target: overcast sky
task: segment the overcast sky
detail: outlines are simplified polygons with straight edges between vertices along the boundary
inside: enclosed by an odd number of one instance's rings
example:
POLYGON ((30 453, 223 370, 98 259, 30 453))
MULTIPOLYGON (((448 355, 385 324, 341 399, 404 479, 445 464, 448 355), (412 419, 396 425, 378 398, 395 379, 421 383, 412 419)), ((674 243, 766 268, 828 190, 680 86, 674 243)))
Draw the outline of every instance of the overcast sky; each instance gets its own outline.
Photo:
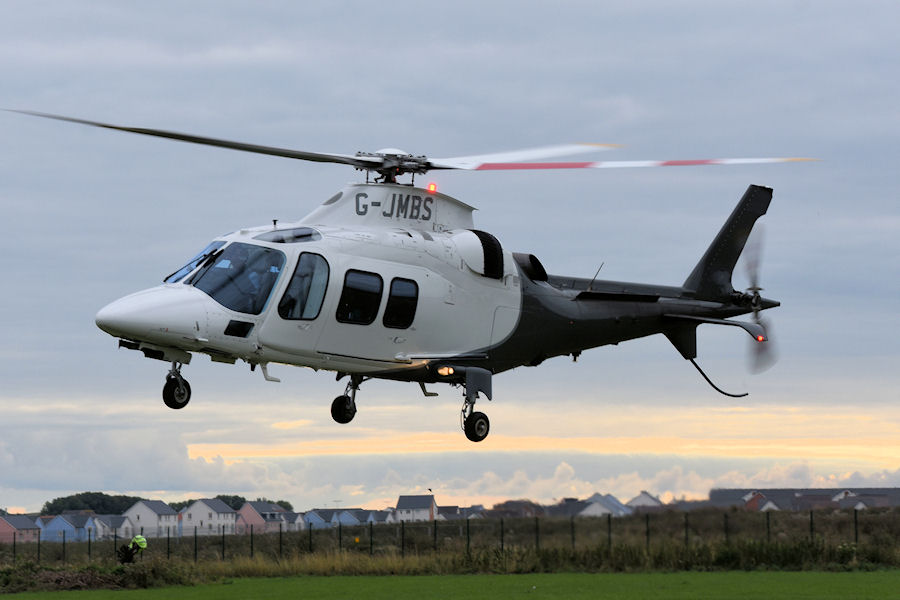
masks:
MULTIPOLYGON (((474 154, 568 142, 622 143, 599 158, 612 160, 811 155, 821 162, 751 166, 502 173, 440 172, 428 176, 442 191, 477 207, 476 226, 494 233, 509 250, 533 252, 552 273, 591 277, 601 264, 603 278, 677 285, 683 281, 749 184, 771 185, 776 193, 765 222, 762 286, 784 306, 770 312, 782 360, 765 374, 750 376, 745 368, 746 336, 734 328, 700 327, 698 360, 723 389, 751 394, 738 401, 717 395, 661 336, 585 352, 576 364, 563 357, 496 377, 493 402, 478 405, 491 417, 492 435, 476 446, 458 430, 459 390, 440 387, 438 398, 424 398, 416 385, 369 381, 358 395, 359 414, 349 426, 334 424, 328 406, 344 389, 331 374, 272 364, 278 385, 243 366, 218 365, 199 355, 184 371, 194 390, 189 408, 171 412, 159 398, 167 365, 121 349, 93 324, 96 311, 114 299, 157 284, 215 236, 241 227, 300 218, 360 174, 346 167, 237 153, 0 112, 0 265, 5 278, 0 299, 0 506, 35 511, 48 499, 90 489, 172 500, 227 493, 287 499, 297 508, 392 505, 398 495, 434 490, 439 504, 465 504, 526 497, 543 502, 607 491, 627 500, 644 489, 666 497, 704 498, 711 487, 900 485, 900 175, 900 7, 894 2, 575 2, 423 2, 407 8, 362 2, 4 2, 0 30, 0 107, 50 112, 126 125, 162 128, 304 150, 349 153, 392 146, 429 157, 474 154)), ((739 268, 735 287, 748 285, 739 268)))

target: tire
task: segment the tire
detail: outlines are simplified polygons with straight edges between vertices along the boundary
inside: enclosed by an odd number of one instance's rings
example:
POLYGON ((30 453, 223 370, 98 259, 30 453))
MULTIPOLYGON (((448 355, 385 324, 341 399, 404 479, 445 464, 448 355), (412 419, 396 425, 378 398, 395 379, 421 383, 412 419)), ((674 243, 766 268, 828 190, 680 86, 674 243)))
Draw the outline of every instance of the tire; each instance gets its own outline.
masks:
POLYGON ((465 435, 470 441, 479 442, 485 439, 489 433, 490 427, 489 419, 484 413, 478 412, 474 412, 465 420, 464 427, 465 435))
POLYGON ((336 398, 334 400, 331 407, 331 413, 332 417, 337 423, 346 424, 352 421, 356 413, 356 407, 349 396, 344 395, 336 398))
POLYGON ((172 409, 180 409, 185 407, 188 403, 191 397, 191 391, 190 386, 187 380, 182 379, 183 387, 183 392, 180 388, 178 379, 174 377, 168 377, 164 386, 162 393, 163 399, 166 406, 172 409))

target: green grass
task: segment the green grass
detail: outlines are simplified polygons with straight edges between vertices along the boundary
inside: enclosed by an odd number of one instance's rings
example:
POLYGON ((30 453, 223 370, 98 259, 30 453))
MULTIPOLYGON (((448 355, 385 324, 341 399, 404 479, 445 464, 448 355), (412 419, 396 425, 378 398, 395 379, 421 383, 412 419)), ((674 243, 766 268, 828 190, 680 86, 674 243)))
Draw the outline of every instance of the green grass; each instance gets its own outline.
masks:
POLYGON ((113 600, 160 600, 173 597, 185 600, 278 599, 303 600, 342 598, 360 598, 366 600, 398 600, 428 598, 442 599, 491 600, 520 597, 534 599, 642 599, 646 598, 687 599, 717 598, 730 599, 860 599, 877 599, 896 598, 900 593, 900 570, 866 572, 698 572, 633 574, 571 574, 400 576, 357 576, 226 579, 219 583, 194 586, 120 591, 109 590, 56 592, 34 592, 8 595, 4 598, 30 600, 113 600))

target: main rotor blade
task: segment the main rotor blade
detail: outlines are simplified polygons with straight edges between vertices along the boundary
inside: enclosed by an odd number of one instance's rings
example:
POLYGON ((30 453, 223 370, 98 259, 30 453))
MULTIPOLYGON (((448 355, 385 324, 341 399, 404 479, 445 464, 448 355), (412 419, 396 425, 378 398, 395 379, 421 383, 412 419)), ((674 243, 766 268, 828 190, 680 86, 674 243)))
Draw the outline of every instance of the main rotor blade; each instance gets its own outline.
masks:
POLYGON ((813 161, 820 160, 813 158, 720 158, 718 159, 660 160, 615 161, 591 162, 491 162, 480 164, 472 169, 477 170, 520 170, 592 168, 596 169, 617 168, 632 168, 678 166, 755 164, 790 162, 813 161))
POLYGON ((360 156, 326 153, 319 153, 252 144, 156 129, 131 127, 122 126, 53 114, 30 111, 7 109, 12 112, 120 131, 170 139, 198 144, 218 147, 247 152, 277 156, 316 162, 326 162, 352 165, 361 168, 376 168, 383 164, 383 158, 376 156, 360 156))
POLYGON ((429 159, 429 166, 433 169, 451 169, 474 170, 483 169, 485 164, 508 164, 519 163, 532 164, 525 161, 537 160, 612 149, 620 146, 615 144, 576 143, 541 147, 486 154, 433 159, 429 159))

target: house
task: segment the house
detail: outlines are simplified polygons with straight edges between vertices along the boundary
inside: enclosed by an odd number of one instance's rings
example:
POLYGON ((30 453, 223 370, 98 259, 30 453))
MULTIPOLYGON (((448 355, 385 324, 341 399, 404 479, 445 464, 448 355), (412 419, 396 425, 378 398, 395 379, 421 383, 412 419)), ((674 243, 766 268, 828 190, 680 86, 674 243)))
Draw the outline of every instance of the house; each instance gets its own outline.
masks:
POLYGON ((263 501, 249 501, 244 503, 237 512, 236 533, 241 534, 249 534, 251 530, 255 533, 269 533, 287 530, 285 519, 286 509, 276 504, 263 501))
POLYGON ((395 513, 397 521, 431 521, 435 519, 438 513, 438 509, 433 495, 410 495, 406 496, 399 496, 395 513))
MULTIPOLYGON (((89 532, 93 531, 93 526, 92 515, 85 514, 69 513, 70 514, 57 515, 44 525, 41 535, 41 540, 47 542, 83 542, 87 541, 89 532)), ((91 533, 92 540, 94 535, 91 533)))
POLYGON ((372 523, 376 525, 380 524, 397 522, 394 516, 393 510, 387 509, 385 510, 380 510, 370 511, 366 519, 366 523, 372 523))
POLYGON ((220 499, 216 498, 198 499, 183 510, 182 517, 182 527, 183 535, 190 536, 194 534, 201 535, 233 534, 236 532, 237 512, 220 499))
POLYGON ((167 533, 171 536, 177 535, 178 520, 176 511, 161 500, 139 500, 121 515, 127 517, 133 526, 133 534, 140 534, 146 537, 165 537, 167 533))
POLYGON ((335 512, 337 512, 336 509, 313 509, 304 514, 303 518, 307 527, 313 529, 322 529, 332 527, 332 518, 335 512))
POLYGON ((285 523, 285 531, 303 531, 306 527, 306 523, 303 514, 291 511, 286 511, 283 515, 285 523))
POLYGON ((341 509, 335 512, 332 517, 332 525, 336 527, 339 523, 343 526, 356 526, 365 524, 371 511, 357 508, 351 508, 347 509, 341 509))
MULTIPOLYGON (((135 535, 134 527, 131 521, 128 517, 119 515, 94 515, 92 519, 94 532, 92 539, 99 540, 129 539, 135 535)), ((175 535, 175 531, 170 531, 170 535, 175 535)))
POLYGON ((596 493, 585 500, 589 505, 598 504, 600 507, 591 508, 588 514, 581 516, 601 516, 605 514, 610 514, 614 517, 620 517, 629 515, 633 512, 632 508, 624 504, 614 496, 610 494, 602 494, 596 493))
POLYGON ((18 543, 25 542, 37 542, 40 534, 41 529, 35 521, 25 515, 4 513, 0 518, 0 543, 12 544, 14 540, 18 543))
POLYGON ((639 495, 627 502, 625 505, 634 510, 641 511, 649 511, 661 509, 664 505, 659 498, 651 495, 648 491, 642 491, 639 495))

